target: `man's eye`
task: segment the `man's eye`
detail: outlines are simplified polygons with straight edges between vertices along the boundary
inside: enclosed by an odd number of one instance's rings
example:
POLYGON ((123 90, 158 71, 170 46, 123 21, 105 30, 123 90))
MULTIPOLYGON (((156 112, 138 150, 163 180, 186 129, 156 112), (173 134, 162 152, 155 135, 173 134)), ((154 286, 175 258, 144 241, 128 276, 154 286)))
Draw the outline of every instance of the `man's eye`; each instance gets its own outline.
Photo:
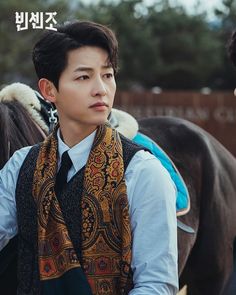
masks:
POLYGON ((87 75, 83 75, 78 77, 77 76, 76 80, 84 80, 89 79, 89 76, 87 75))
POLYGON ((112 78, 113 76, 113 74, 111 73, 106 73, 104 76, 107 78, 112 78))

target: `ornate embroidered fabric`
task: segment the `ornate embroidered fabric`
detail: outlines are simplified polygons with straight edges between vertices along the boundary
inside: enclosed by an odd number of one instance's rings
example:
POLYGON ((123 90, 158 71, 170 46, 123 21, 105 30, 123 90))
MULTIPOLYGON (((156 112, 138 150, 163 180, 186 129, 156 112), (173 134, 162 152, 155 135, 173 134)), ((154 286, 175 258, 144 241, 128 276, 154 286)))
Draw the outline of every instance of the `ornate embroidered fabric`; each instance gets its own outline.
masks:
POLYGON ((37 205, 38 213, 38 236, 40 280, 46 280, 60 277, 69 270, 82 267, 92 290, 93 294, 124 294, 130 279, 131 249, 131 234, 127 195, 124 177, 124 169, 122 145, 118 132, 113 129, 108 125, 103 125, 98 128, 94 143, 85 168, 83 191, 81 201, 81 217, 82 261, 80 262, 75 252, 54 190, 57 167, 57 143, 56 130, 46 139, 40 149, 35 171, 33 183, 33 195, 37 205))

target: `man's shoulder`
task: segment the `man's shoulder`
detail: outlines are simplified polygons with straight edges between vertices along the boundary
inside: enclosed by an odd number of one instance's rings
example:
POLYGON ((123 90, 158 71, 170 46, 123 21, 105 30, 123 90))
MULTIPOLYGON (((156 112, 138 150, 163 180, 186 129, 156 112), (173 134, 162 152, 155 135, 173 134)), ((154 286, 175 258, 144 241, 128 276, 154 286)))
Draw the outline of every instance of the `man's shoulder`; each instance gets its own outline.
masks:
POLYGON ((22 158, 22 161, 20 169, 25 169, 25 167, 28 167, 29 170, 30 168, 29 167, 33 167, 36 162, 40 148, 41 144, 35 144, 35 145, 24 148, 19 150, 19 153, 22 158), (23 150, 24 149, 26 150, 23 150))
POLYGON ((120 133, 119 134, 123 147, 126 146, 124 147, 129 147, 135 149, 145 149, 144 147, 139 144, 136 143, 130 139, 120 133))
POLYGON ((12 171, 16 172, 20 170, 25 160, 32 152, 37 150, 39 149, 39 145, 37 143, 36 145, 23 147, 15 151, 8 161, 6 163, 3 168, 2 167, 1 173, 7 173, 12 171))
POLYGON ((126 170, 130 162, 136 153, 144 149, 143 147, 138 144, 137 144, 133 142, 132 141, 121 134, 120 133, 121 143, 122 143, 123 155, 124 166, 125 170, 126 170))
POLYGON ((14 159, 19 157, 23 157, 27 155, 31 149, 33 147, 31 146, 25 146, 27 147, 23 147, 15 151, 10 159, 14 159))
POLYGON ((157 179, 160 181, 166 182, 166 180, 172 182, 169 174, 165 167, 162 164, 159 159, 158 159, 152 154, 149 151, 141 150, 135 154, 130 162, 126 172, 128 174, 135 174, 142 178, 147 176, 148 178, 157 179))
POLYGON ((123 156, 126 170, 127 169, 129 170, 126 172, 130 172, 130 170, 138 170, 144 174, 154 173, 158 172, 158 173, 166 175, 166 173, 169 177, 169 174, 158 158, 153 154, 152 153, 149 149, 142 145, 133 141, 126 137, 121 134, 120 135, 120 136, 123 148, 123 156))
POLYGON ((150 152, 148 150, 140 149, 140 150, 136 152, 132 159, 130 163, 131 166, 147 171, 145 172, 150 172, 150 171, 164 168, 161 164, 159 160, 150 152))
POLYGON ((20 171, 24 161, 28 154, 31 149, 31 146, 27 146, 16 151, 15 152, 0 171, 0 178, 2 182, 4 185, 5 189, 10 190, 16 186, 16 184, 18 177, 20 171))
POLYGON ((8 160, 3 168, 3 170, 11 167, 15 169, 18 167, 19 168, 20 168, 25 159, 29 152, 32 147, 33 146, 28 146, 21 148, 14 152, 12 156, 11 156, 9 160, 8 160))

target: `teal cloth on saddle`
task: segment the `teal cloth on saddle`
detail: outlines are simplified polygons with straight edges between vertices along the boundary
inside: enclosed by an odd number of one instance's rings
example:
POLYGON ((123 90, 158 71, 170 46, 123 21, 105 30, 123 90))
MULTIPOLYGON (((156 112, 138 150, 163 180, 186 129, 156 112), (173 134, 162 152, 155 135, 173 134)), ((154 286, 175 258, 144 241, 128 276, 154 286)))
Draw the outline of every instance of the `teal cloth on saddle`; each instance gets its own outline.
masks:
POLYGON ((175 184, 177 191, 176 206, 176 210, 177 212, 185 210, 188 208, 189 196, 189 194, 186 186, 182 178, 176 168, 174 167, 172 162, 168 156, 152 139, 145 135, 140 133, 136 133, 138 134, 131 140, 145 147, 152 152, 152 154, 156 156, 167 170, 169 173, 172 179, 175 184))

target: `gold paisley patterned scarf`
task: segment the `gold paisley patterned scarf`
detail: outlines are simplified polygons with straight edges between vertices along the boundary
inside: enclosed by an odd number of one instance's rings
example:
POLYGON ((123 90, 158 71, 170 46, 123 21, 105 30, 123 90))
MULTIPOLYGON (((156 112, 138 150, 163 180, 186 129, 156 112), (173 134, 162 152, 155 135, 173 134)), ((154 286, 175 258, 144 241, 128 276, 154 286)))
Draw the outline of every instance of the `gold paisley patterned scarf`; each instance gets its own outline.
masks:
MULTIPOLYGON (((131 257, 131 234, 126 187, 124 177, 124 170, 122 144, 118 132, 106 124, 98 127, 95 139, 85 169, 81 202, 82 222, 81 226, 82 240, 82 262, 85 273, 93 294, 105 294, 109 295, 124 294, 129 280, 131 257)), ((33 194, 38 210, 38 246, 40 281, 47 280, 61 277, 68 271, 81 266, 72 244, 54 188, 57 169, 57 154, 58 146, 56 130, 45 140, 40 149, 35 170, 33 184, 33 194)))

